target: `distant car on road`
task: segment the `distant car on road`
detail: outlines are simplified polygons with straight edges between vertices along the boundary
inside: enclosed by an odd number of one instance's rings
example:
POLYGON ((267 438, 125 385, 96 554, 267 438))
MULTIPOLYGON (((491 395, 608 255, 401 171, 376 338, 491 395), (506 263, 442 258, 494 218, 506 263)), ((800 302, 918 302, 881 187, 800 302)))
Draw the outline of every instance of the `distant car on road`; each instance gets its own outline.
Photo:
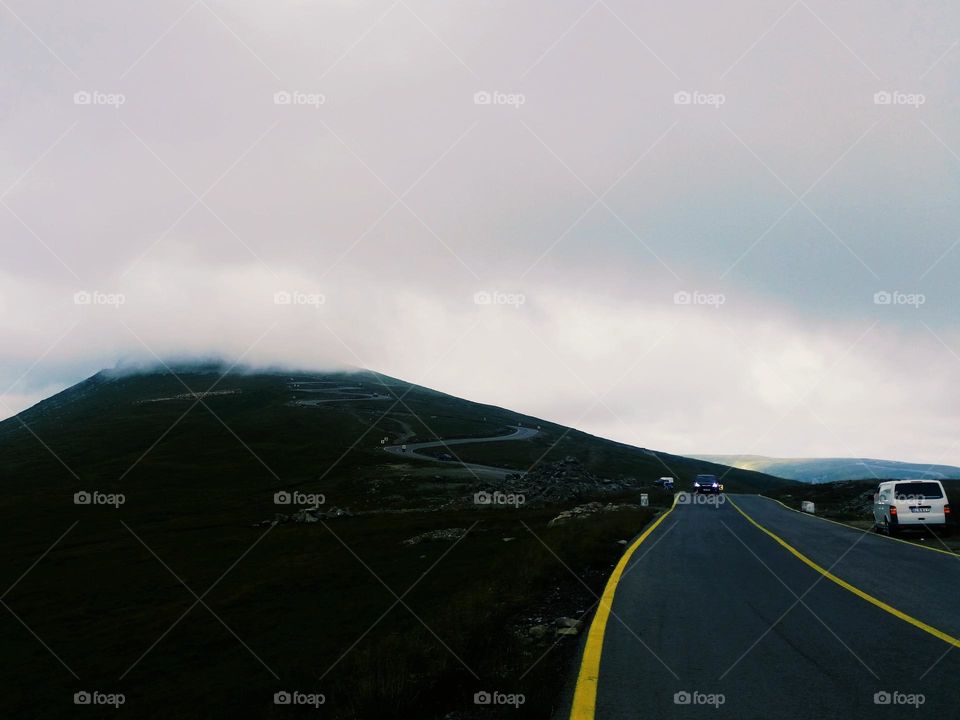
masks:
POLYGON ((942 483, 938 480, 899 480, 893 481, 881 482, 876 489, 873 502, 874 529, 892 536, 899 534, 903 530, 915 530, 928 527, 937 532, 948 534, 952 528, 950 507, 942 483))
POLYGON ((674 490, 674 479, 671 477, 663 477, 654 482, 654 484, 661 487, 665 490, 671 491, 674 490))
POLYGON ((723 491, 723 486, 719 482, 715 475, 707 474, 701 474, 696 477, 693 485, 694 493, 718 494, 723 491))

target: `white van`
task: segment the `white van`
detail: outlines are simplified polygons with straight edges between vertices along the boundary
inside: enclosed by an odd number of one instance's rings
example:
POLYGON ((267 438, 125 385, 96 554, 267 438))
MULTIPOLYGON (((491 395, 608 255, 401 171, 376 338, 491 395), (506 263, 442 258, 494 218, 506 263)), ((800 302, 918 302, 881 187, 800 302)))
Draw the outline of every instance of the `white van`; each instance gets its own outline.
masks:
POLYGON ((875 492, 873 506, 874 530, 892 535, 898 534, 901 530, 918 529, 929 527, 935 532, 945 534, 949 532, 950 510, 948 499, 941 482, 937 480, 897 480, 880 483, 875 492))

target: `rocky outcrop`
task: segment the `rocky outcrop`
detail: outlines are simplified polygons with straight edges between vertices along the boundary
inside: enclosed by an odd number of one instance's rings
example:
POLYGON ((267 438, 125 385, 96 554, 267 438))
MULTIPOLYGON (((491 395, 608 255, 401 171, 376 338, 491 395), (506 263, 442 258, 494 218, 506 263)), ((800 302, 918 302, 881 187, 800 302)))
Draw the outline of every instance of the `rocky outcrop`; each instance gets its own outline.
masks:
POLYGON ((322 509, 318 507, 300 509, 290 514, 276 513, 273 520, 265 520, 254 524, 253 527, 291 523, 304 524, 316 523, 323 520, 346 517, 353 517, 354 513, 348 509, 333 506, 322 509))
POLYGON ((609 503, 605 504, 598 502, 592 502, 563 511, 549 522, 548 527, 557 526, 572 521, 584 520, 602 512, 608 512, 626 509, 639 509, 640 505, 622 503, 620 504, 609 503))
POLYGON ((485 480, 475 486, 476 492, 500 493, 510 496, 523 496, 525 505, 536 504, 549 504, 566 502, 580 498, 594 496, 599 493, 614 493, 632 489, 637 486, 636 480, 632 478, 614 480, 609 478, 598 477, 585 468, 576 457, 569 456, 561 461, 539 465, 527 473, 510 473, 501 479, 485 480))
POLYGON ((449 528, 445 529, 430 531, 404 540, 402 544, 409 545, 414 545, 425 541, 454 540, 461 538, 466 534, 467 530, 464 528, 449 528))

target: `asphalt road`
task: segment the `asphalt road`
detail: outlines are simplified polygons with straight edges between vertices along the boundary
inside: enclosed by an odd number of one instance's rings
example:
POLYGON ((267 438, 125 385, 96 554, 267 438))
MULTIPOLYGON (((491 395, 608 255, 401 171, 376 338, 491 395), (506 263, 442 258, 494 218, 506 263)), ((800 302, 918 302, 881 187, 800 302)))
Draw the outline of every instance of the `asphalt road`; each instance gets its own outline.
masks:
MULTIPOLYGON (((386 451, 397 456, 435 462, 443 462, 430 455, 418 452, 424 449, 470 444, 523 440, 531 438, 539 433, 539 429, 527 427, 517 427, 512 434, 473 438, 463 438, 384 446, 386 451)), ((445 461, 466 468, 478 473, 502 475, 517 471, 471 463, 463 463, 456 460, 445 461)))
POLYGON ((643 720, 675 718, 752 719, 915 717, 960 718, 960 648, 950 644, 960 637, 960 558, 803 515, 759 496, 727 496, 755 521, 850 587, 844 587, 809 565, 738 512, 731 501, 716 505, 678 504, 636 548, 622 569, 602 635, 595 632, 602 610, 596 613, 578 670, 572 702, 560 717, 643 720), (876 704, 875 693, 890 693, 891 704, 876 704), (591 638, 597 660, 590 680, 591 638))

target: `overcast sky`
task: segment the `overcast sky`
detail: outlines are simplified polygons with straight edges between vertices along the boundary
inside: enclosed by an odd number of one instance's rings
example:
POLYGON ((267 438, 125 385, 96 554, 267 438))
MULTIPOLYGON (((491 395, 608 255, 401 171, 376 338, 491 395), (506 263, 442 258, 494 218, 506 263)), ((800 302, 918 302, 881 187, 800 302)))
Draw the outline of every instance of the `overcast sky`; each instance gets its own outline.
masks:
POLYGON ((637 445, 678 453, 752 453, 779 456, 856 455, 960 465, 960 334, 957 323, 960 259, 960 6, 953 2, 854 1, 738 2, 599 0, 337 2, 182 0, 155 3, 6 0, 0 11, 0 153, 0 392, 3 418, 107 366, 186 354, 321 368, 360 365, 477 401, 494 403, 637 445))

